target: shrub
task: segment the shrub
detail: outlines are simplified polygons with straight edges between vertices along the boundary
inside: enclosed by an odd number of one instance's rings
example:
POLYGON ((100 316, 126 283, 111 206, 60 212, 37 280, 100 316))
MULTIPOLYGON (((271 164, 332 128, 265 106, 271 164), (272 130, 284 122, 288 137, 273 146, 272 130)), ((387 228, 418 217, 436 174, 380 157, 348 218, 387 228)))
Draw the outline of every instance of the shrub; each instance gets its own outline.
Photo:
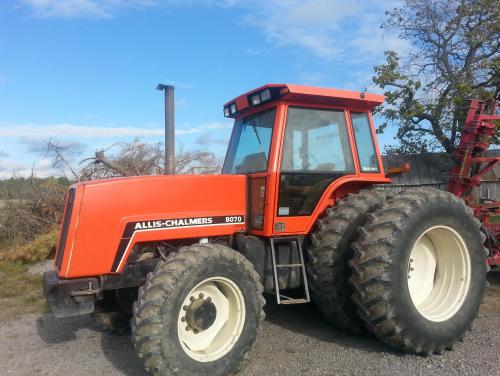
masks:
POLYGON ((33 263, 47 259, 54 255, 59 233, 58 229, 54 228, 48 232, 41 234, 35 236, 33 240, 21 245, 14 245, 2 254, 0 252, 0 261, 17 261, 25 263, 33 263))

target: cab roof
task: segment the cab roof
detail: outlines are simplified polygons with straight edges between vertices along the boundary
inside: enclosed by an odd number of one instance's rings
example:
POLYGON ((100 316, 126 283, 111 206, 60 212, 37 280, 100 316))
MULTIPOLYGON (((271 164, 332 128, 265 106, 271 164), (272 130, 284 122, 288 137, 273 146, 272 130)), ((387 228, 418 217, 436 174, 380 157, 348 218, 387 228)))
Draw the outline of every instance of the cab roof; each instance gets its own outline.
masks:
POLYGON ((385 97, 382 95, 331 88, 324 88, 300 85, 288 84, 267 84, 239 96, 226 103, 224 107, 228 106, 235 103, 238 109, 238 113, 231 117, 236 117, 250 107, 251 107, 249 99, 253 94, 269 89, 274 93, 279 93, 273 96, 273 100, 319 104, 334 105, 370 110, 384 102, 385 97))

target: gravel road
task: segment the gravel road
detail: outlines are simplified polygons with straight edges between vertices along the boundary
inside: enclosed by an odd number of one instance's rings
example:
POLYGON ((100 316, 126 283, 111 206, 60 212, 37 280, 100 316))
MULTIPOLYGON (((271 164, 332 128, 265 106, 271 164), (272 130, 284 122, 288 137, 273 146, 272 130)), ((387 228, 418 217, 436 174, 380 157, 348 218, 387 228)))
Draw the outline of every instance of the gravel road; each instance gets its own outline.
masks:
MULTIPOLYGON (((500 347, 500 272, 489 276, 491 286, 485 303, 471 333, 452 351, 440 356, 423 357, 403 354, 393 351, 373 338, 351 336, 337 331, 327 324, 312 305, 303 306, 273 307, 267 312, 267 318, 247 366, 240 372, 238 376, 312 375, 460 375, 500 375, 498 363, 498 351, 500 347)), ((99 331, 90 317, 86 316, 56 321, 50 314, 40 316, 30 315, 0 324, 0 375, 121 375, 132 376, 144 374, 128 337, 105 334, 99 331)))

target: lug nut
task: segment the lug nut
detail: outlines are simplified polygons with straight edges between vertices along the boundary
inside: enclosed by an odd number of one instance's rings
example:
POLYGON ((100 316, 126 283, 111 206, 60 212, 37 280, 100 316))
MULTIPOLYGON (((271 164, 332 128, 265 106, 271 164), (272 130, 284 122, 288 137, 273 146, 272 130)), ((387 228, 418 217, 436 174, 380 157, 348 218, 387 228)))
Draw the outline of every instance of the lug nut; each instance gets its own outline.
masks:
POLYGON ((187 311, 188 307, 189 306, 184 305, 183 308, 183 310, 187 311))
POLYGON ((181 320, 183 322, 187 321, 186 320, 186 317, 182 317, 181 320))
POLYGON ((195 297, 191 296, 190 299, 191 302, 194 302, 196 300, 195 297))
POLYGON ((414 271, 414 268, 412 267, 410 267, 410 271, 414 271))
POLYGON ((212 299, 209 295, 209 297, 207 297, 207 301, 210 302, 212 301, 212 299))
POLYGON ((190 327, 188 326, 186 326, 185 330, 188 331, 190 331, 190 327))
POLYGON ((204 295, 203 293, 200 293, 199 296, 200 299, 203 299, 204 295))

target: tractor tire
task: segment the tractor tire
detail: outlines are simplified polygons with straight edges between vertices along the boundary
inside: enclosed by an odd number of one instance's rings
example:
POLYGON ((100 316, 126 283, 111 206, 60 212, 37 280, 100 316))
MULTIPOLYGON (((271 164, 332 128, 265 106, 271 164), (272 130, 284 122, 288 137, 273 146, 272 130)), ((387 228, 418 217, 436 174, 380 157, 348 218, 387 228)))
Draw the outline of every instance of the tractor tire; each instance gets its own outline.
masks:
POLYGON ((134 304, 132 324, 132 339, 138 355, 143 361, 146 369, 151 375, 201 376, 209 375, 218 376, 227 375, 239 368, 254 342, 264 316, 263 307, 265 302, 262 295, 263 289, 258 275, 249 261, 233 249, 217 244, 198 244, 183 248, 177 253, 171 254, 166 261, 159 263, 154 272, 149 274, 145 283, 139 290, 138 301, 134 304))
POLYGON ((353 245, 355 256, 349 263, 353 271, 350 281, 354 289, 353 299, 359 308, 358 313, 373 334, 392 347, 406 352, 429 355, 451 349, 456 342, 462 340, 476 316, 484 294, 488 267, 486 263, 487 252, 484 247, 484 236, 480 229, 480 223, 462 200, 447 192, 434 189, 419 189, 404 192, 387 201, 384 205, 370 214, 367 224, 360 228, 360 239, 353 245))
POLYGON ((348 265, 348 261, 353 255, 351 244, 357 239, 359 227, 364 224, 367 218, 367 214, 382 204, 387 198, 390 192, 386 190, 380 190, 366 189, 354 194, 349 195, 334 206, 326 210, 325 216, 319 219, 315 230, 311 235, 311 245, 307 248, 308 260, 307 269, 308 271, 312 298, 325 318, 338 328, 360 334, 363 328, 363 323, 356 314, 357 308, 351 300, 352 289, 347 279, 351 276, 351 270, 348 265))

